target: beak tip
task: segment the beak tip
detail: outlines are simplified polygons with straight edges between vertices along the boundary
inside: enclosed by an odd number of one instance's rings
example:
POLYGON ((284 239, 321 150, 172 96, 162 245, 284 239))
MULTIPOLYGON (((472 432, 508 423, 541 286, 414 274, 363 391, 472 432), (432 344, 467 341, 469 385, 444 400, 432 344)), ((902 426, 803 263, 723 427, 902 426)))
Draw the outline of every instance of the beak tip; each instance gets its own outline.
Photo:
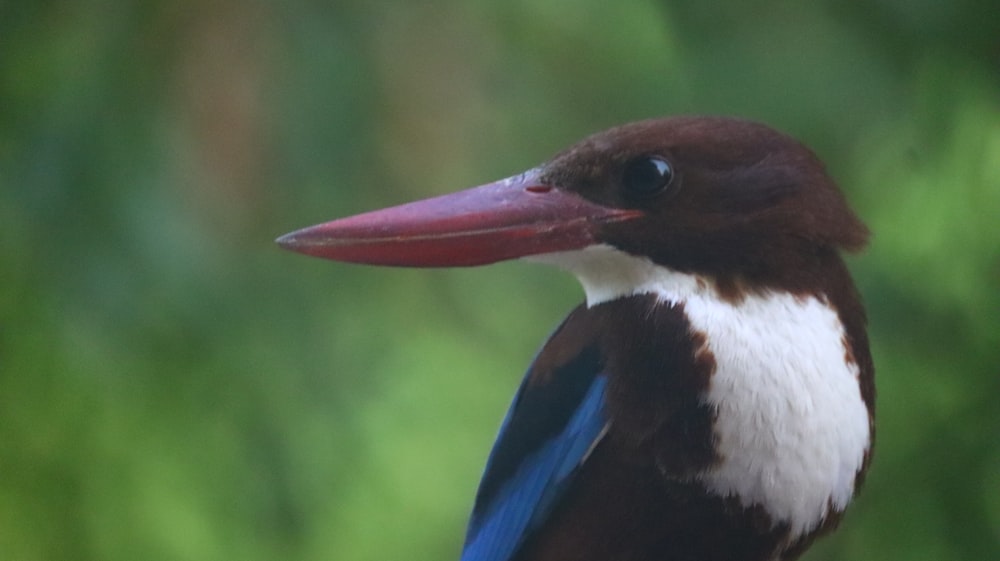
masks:
POLYGON ((293 251, 297 251, 302 245, 297 235, 298 231, 282 235, 275 239, 274 242, 283 249, 293 251))

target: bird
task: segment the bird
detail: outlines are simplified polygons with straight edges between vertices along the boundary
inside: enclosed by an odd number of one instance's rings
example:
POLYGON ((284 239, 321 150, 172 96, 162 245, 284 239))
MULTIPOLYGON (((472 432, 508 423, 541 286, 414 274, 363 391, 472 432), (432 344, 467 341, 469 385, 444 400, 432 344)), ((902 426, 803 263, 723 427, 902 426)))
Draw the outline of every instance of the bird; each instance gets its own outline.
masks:
POLYGON ((478 187, 319 224, 279 237, 278 245, 303 254, 350 263, 412 267, 478 266, 516 258, 553 265, 575 275, 586 297, 554 331, 526 371, 487 460, 467 528, 460 561, 786 561, 798 558, 818 537, 835 529, 870 466, 875 429, 875 386, 865 310, 842 254, 863 250, 870 235, 819 158, 801 142, 762 123, 735 117, 673 116, 629 123, 589 136, 528 171, 478 187))

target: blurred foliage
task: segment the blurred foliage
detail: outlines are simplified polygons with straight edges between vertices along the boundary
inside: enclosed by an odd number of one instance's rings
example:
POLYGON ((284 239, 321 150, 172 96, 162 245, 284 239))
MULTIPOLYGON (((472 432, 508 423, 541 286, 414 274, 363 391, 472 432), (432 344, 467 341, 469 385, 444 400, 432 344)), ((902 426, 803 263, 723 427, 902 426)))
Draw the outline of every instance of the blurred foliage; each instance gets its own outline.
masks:
POLYGON ((880 391, 878 452, 864 491, 838 531, 807 554, 807 560, 1000 560, 1000 13, 994 0, 833 2, 471 1, 206 1, 0 1, 0 560, 456 559, 479 472, 504 410, 537 344, 582 295, 571 277, 520 263, 457 271, 382 270, 333 264, 278 251, 275 235, 332 217, 482 183, 532 166, 585 134, 637 118, 680 113, 738 114, 771 123, 803 139, 822 155, 876 235, 869 252, 850 261, 869 306, 880 391))

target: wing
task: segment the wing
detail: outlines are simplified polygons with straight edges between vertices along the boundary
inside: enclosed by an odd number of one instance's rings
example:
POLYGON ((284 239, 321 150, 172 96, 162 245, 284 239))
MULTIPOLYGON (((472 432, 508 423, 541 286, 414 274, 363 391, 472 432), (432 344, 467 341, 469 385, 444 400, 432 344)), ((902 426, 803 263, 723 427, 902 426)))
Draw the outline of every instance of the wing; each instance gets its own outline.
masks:
POLYGON ((578 330, 567 329, 574 317, 575 312, 559 328, 539 355, 526 376, 501 427, 500 433, 489 458, 477 495, 466 538, 461 561, 509 561, 528 534, 544 522, 593 448, 603 435, 608 423, 603 406, 607 378, 602 372, 602 358, 596 341, 586 336, 580 341, 578 330))

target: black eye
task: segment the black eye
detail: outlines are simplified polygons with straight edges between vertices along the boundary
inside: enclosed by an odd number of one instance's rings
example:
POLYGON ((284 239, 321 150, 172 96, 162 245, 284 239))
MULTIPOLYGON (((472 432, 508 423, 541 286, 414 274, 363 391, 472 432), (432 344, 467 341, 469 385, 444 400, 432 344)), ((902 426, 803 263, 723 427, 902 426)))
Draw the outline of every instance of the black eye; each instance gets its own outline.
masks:
POLYGON ((669 162, 662 158, 654 156, 643 156, 628 163, 625 168, 623 178, 623 184, 626 191, 629 195, 639 197, 650 197, 663 191, 671 184, 674 174, 673 169, 669 162))

